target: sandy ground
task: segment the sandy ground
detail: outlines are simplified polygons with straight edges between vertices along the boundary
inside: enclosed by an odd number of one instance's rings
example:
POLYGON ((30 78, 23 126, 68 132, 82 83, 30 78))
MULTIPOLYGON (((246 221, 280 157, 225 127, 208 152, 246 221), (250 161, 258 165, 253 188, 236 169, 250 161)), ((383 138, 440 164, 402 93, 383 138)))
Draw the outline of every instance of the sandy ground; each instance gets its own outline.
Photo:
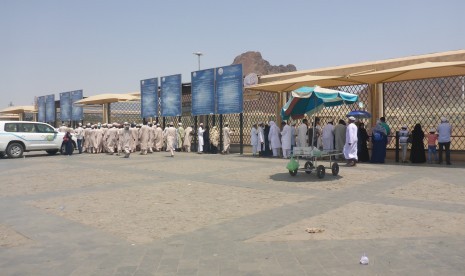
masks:
POLYGON ((154 184, 153 186, 141 186, 104 192, 89 193, 80 195, 55 198, 33 202, 32 204, 51 213, 109 232, 133 242, 142 243, 150 242, 157 239, 192 231, 210 225, 245 216, 309 198, 308 196, 277 192, 225 186, 185 180, 154 184))
POLYGON ((29 243, 33 241, 21 234, 17 232, 13 229, 5 225, 0 224, 0 247, 14 247, 24 245, 29 243))
POLYGON ((465 235, 465 214, 435 211, 389 205, 364 203, 362 202, 354 202, 330 211, 324 214, 313 217, 291 224, 279 229, 258 236, 247 241, 250 242, 317 240, 378 239, 458 235, 465 235), (309 228, 321 229, 324 232, 311 234, 305 230, 309 228))
POLYGON ((75 168, 65 165, 61 165, 54 170, 55 165, 51 164, 52 168, 39 166, 27 169, 27 173, 21 172, 15 169, 0 173, 0 177, 2 180, 2 185, 0 185, 0 194, 3 196, 13 196, 35 194, 45 192, 65 190, 75 188, 90 187, 94 186, 109 185, 117 183, 128 183, 134 181, 147 179, 152 176, 138 174, 118 174, 116 177, 114 172, 101 169, 86 169, 84 173, 77 172, 75 168), (61 170, 58 173, 57 169, 61 170))
POLYGON ((386 192, 380 195, 386 196, 411 199, 416 199, 432 201, 445 202, 461 204, 465 204, 465 187, 449 183, 443 181, 439 181, 431 178, 422 178, 415 181, 409 183, 405 185, 386 192))

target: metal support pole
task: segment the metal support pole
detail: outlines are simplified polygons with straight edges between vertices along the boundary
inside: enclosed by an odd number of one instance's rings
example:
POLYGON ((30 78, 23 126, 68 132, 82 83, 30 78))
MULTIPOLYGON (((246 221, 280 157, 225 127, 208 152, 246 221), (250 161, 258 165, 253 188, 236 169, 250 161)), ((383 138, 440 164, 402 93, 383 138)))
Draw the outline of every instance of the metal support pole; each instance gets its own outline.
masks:
POLYGON ((195 136, 194 134, 193 140, 193 144, 194 142, 197 146, 196 150, 194 151, 198 151, 198 146, 199 148, 198 141, 198 116, 194 116, 194 129, 195 127, 194 131, 196 134, 195 136))
POLYGON ((395 162, 399 163, 399 131, 396 131, 395 140, 395 162))
POLYGON ((163 117, 163 129, 165 129, 166 125, 166 117, 163 117))
POLYGON ((243 137, 244 133, 243 124, 243 113, 240 113, 240 153, 242 156, 243 152, 243 137))
POLYGON ((112 104, 108 103, 106 105, 106 123, 110 123, 111 115, 111 105, 112 104))
POLYGON ((222 152, 224 150, 223 145, 223 116, 224 115, 220 114, 220 119, 219 117, 220 123, 220 128, 219 126, 220 134, 220 144, 219 148, 221 149, 222 152))

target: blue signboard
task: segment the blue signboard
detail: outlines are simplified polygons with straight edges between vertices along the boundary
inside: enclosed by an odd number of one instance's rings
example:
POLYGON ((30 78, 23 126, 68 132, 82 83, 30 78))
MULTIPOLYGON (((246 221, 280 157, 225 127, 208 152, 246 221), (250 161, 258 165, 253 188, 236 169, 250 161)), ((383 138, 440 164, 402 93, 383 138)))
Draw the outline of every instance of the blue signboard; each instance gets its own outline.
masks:
POLYGON ((72 106, 71 101, 71 93, 69 92, 62 92, 64 93, 60 93, 60 115, 61 121, 70 121, 71 119, 72 106))
POLYGON ((42 96, 38 97, 38 121, 41 122, 45 122, 46 105, 45 102, 45 96, 42 96))
POLYGON ((141 80, 141 114, 142 118, 157 117, 158 115, 158 78, 153 78, 151 79, 141 80))
POLYGON ((208 69, 206 70, 196 71, 191 73, 192 91, 192 115, 205 115, 214 114, 215 112, 214 74, 215 70, 213 69, 208 69))
POLYGON ((53 94, 51 95, 49 95, 45 96, 46 102, 46 117, 45 115, 46 122, 50 123, 55 122, 56 118, 55 120, 56 115, 55 112, 56 112, 55 107, 55 95, 53 94))
POLYGON ((74 91, 71 91, 71 101, 72 109, 71 120, 75 121, 79 121, 83 120, 83 107, 74 105, 75 102, 79 100, 83 99, 83 90, 78 90, 74 91))
POLYGON ((176 75, 168 76, 161 78, 161 111, 162 116, 181 116, 182 104, 181 105, 182 90, 181 75, 180 74, 176 75))
POLYGON ((220 114, 243 113, 243 83, 242 68, 242 64, 238 64, 236 65, 226 66, 224 67, 216 68, 216 85, 217 107, 217 113, 220 114))

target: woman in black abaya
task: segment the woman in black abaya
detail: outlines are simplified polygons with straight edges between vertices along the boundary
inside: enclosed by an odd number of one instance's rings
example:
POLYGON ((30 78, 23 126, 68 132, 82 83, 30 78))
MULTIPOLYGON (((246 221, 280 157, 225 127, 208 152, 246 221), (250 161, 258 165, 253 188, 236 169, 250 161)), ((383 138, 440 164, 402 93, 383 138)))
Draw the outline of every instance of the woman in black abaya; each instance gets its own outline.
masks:
POLYGON ((425 148, 424 143, 424 133, 420 124, 416 124, 413 131, 412 132, 412 143, 410 155, 410 159, 411 163, 422 163, 426 162, 425 148))
POLYGON ((358 134, 357 132, 358 139, 357 152, 358 158, 358 162, 368 162, 370 161, 368 148, 367 143, 369 139, 369 136, 364 126, 364 123, 360 122, 358 126, 358 134))

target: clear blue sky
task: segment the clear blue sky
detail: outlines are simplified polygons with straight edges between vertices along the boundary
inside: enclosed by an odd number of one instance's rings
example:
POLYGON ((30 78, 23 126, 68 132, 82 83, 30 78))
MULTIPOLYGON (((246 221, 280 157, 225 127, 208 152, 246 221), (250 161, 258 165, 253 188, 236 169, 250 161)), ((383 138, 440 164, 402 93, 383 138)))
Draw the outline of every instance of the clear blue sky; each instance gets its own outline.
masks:
POLYGON ((86 96, 104 93, 122 93, 139 90, 139 80, 182 73, 184 82, 190 82, 190 72, 197 69, 197 58, 191 53, 198 50, 206 54, 200 60, 203 69, 231 64, 235 56, 247 51, 260 51, 265 59, 274 65, 292 63, 299 69, 308 69, 461 49, 465 49, 465 0, 398 0, 380 1, 366 0, 340 1, 320 0, 217 1, 95 0, 66 1, 62 0, 0 0, 0 108, 6 107, 10 101, 17 105, 32 104, 34 97, 54 93, 58 99, 60 92, 83 89, 86 96))

